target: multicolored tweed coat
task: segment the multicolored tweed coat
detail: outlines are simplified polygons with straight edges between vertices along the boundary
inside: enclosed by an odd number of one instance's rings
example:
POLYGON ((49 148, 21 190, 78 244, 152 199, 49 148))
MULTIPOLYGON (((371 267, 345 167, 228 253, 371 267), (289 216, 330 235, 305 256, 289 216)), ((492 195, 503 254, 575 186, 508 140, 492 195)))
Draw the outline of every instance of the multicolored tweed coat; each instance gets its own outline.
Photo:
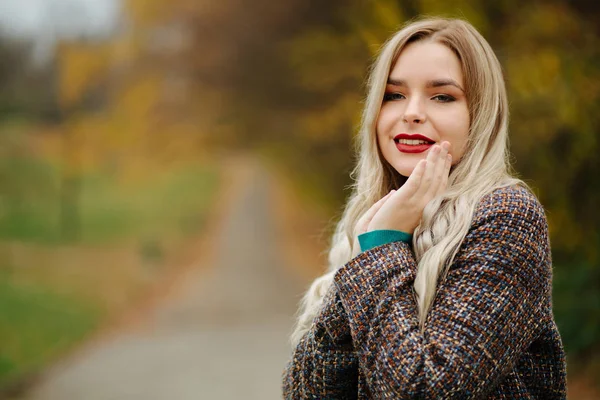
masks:
POLYGON ((283 390, 285 399, 566 399, 566 368, 564 351, 551 309, 551 286, 552 270, 547 223, 543 208, 533 194, 519 185, 496 190, 482 199, 476 209, 471 227, 438 291, 423 333, 419 327, 413 287, 417 266, 410 245, 403 242, 390 243, 365 251, 338 270, 318 316, 297 346, 283 376, 283 390))

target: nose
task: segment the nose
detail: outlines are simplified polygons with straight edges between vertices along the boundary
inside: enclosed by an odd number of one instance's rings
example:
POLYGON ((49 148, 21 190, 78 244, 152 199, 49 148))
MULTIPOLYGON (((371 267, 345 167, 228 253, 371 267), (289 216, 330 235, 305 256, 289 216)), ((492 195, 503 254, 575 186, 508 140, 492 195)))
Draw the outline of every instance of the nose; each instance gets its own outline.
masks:
POLYGON ((421 123, 425 122, 426 118, 426 114, 423 106, 421 101, 418 97, 414 97, 409 100, 404 113, 403 117, 404 123, 421 123))

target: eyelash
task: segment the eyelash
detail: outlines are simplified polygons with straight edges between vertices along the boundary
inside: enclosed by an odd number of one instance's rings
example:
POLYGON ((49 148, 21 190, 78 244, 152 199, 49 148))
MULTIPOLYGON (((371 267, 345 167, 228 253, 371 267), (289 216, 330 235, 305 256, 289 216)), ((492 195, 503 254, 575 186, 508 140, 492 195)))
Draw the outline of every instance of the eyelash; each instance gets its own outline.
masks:
POLYGON ((439 98, 441 99, 439 101, 443 103, 447 103, 455 101, 456 99, 452 96, 445 94, 442 94, 434 96, 434 98, 439 98), (443 100, 440 98, 444 98, 444 100, 443 100))
MULTIPOLYGON (((443 103, 447 103, 455 101, 456 99, 452 96, 445 94, 441 94, 433 97, 431 98, 434 99, 438 98, 437 102, 443 103)), ((394 96, 400 96, 404 97, 405 96, 400 93, 385 93, 383 98, 383 102, 388 101, 400 100, 401 99, 394 96)))

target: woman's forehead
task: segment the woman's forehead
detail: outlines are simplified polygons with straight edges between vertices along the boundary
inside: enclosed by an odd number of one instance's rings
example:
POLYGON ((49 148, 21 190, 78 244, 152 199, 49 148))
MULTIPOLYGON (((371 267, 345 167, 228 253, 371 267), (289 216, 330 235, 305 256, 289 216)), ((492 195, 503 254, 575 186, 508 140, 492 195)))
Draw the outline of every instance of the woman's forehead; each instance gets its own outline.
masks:
POLYGON ((463 88, 463 76, 460 61, 453 51, 445 45, 432 41, 420 41, 409 44, 402 50, 392 68, 389 75, 389 80, 402 82, 407 86, 424 84, 431 81, 448 80, 454 80, 463 88))

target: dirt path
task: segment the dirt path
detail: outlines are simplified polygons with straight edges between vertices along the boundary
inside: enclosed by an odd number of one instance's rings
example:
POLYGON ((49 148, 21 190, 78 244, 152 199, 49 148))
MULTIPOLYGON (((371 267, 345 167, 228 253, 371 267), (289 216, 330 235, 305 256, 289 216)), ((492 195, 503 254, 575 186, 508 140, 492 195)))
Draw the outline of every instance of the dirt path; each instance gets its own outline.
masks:
POLYGON ((298 298, 303 290, 303 284, 282 265, 283 256, 272 211, 273 207, 271 195, 272 176, 256 163, 246 160, 233 166, 235 179, 229 182, 233 190, 227 197, 228 204, 221 224, 211 235, 211 253, 198 262, 212 264, 190 268, 178 288, 140 322, 123 331, 113 334, 51 369, 27 398, 31 400, 108 400, 261 399, 280 399, 280 376, 290 353, 287 337, 291 328, 298 298))

